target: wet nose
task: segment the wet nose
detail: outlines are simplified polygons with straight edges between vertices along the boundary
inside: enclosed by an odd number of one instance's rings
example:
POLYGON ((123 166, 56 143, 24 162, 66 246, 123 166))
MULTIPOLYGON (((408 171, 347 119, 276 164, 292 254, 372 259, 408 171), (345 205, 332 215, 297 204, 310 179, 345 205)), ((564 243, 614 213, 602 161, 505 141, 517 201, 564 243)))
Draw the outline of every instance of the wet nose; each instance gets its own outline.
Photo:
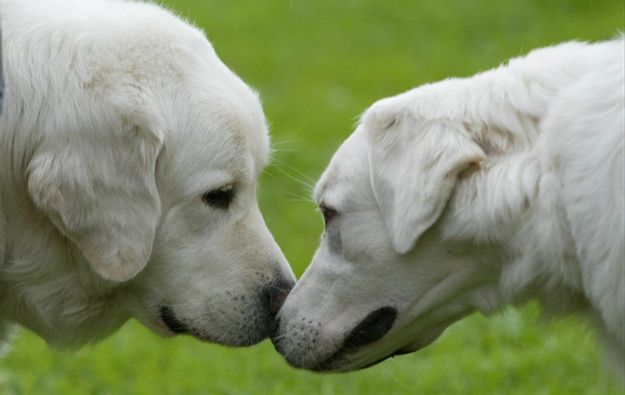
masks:
POLYGON ((264 291, 269 310, 274 317, 275 317, 284 303, 289 293, 294 286, 294 282, 286 281, 282 280, 271 285, 267 287, 264 291))
POLYGON ((391 328, 397 316, 397 312, 395 308, 387 306, 374 311, 364 318, 351 332, 345 339, 343 347, 347 349, 360 347, 374 342, 383 337, 391 328))

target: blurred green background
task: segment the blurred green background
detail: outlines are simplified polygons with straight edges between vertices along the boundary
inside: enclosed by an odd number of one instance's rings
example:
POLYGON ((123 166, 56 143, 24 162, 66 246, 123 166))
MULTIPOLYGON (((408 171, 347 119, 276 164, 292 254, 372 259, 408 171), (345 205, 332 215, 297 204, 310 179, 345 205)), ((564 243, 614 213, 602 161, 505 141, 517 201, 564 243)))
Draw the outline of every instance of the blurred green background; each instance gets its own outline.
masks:
MULTIPOLYGON (((299 276, 305 270, 317 244, 323 225, 309 198, 312 186, 341 141, 351 132, 359 114, 373 101, 447 76, 468 76, 535 48, 572 39, 595 40, 610 38, 625 27, 623 0, 440 1, 310 0, 166 0, 161 3, 203 28, 223 60, 250 84, 260 91, 272 130, 275 151, 273 164, 262 175, 260 196, 267 223, 299 276)), ((41 340, 24 330, 18 333, 8 356, 0 361, 0 392, 6 394, 526 394, 625 394, 614 379, 604 376, 601 353, 585 323, 573 317, 550 323, 540 322, 537 306, 531 305, 522 309, 511 309, 488 319, 475 315, 453 326, 438 342, 418 353, 392 359, 365 371, 343 375, 321 375, 295 370, 287 366, 268 342, 246 349, 231 349, 198 342, 190 338, 160 339, 133 321, 103 343, 72 354, 52 351, 41 340)))

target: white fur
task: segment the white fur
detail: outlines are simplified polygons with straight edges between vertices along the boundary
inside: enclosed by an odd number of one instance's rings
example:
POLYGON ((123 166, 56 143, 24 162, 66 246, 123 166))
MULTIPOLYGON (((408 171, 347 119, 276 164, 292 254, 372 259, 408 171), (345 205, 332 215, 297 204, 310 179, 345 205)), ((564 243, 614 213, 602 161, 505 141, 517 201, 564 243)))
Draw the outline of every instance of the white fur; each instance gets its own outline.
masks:
POLYGON ((1 0, 5 86, 4 108, 0 123, 0 327, 17 321, 56 345, 77 345, 102 338, 132 316, 162 335, 171 335, 158 313, 162 306, 168 306, 195 337, 231 345, 251 344, 270 334, 274 324, 262 291, 276 282, 293 282, 293 276, 281 252, 266 227, 256 204, 256 178, 267 161, 269 143, 265 119, 257 95, 221 62, 202 33, 158 6, 140 2, 89 0, 1 0), (201 201, 204 193, 232 185, 236 197, 228 209, 213 208, 201 201))
POLYGON ((625 351, 624 140, 625 121, 624 40, 620 39, 596 44, 573 42, 536 50, 495 69, 464 79, 449 79, 379 101, 366 112, 356 132, 340 147, 316 188, 318 204, 335 209, 338 213, 330 222, 312 263, 282 308, 276 346, 293 366, 320 370, 348 370, 361 368, 397 352, 412 352, 430 343, 450 324, 473 311, 489 313, 506 304, 538 299, 549 313, 586 312, 595 320, 621 360, 625 351), (389 332, 381 339, 358 349, 344 349, 343 340, 369 313, 385 305, 397 309, 398 316, 389 332))

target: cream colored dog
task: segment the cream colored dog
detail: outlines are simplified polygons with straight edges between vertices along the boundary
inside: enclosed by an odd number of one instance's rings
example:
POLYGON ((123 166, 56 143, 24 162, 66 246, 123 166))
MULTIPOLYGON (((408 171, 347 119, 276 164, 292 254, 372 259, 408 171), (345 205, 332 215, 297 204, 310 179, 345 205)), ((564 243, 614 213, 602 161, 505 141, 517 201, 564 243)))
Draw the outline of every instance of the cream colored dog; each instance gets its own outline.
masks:
POLYGON ((268 160, 269 147, 266 123, 257 95, 221 62, 202 33, 159 7, 139 2, 89 0, 2 0, 1 5, 6 96, 0 124, 0 326, 19 322, 55 345, 78 345, 104 337, 133 316, 159 334, 189 333, 201 339, 236 346, 254 344, 274 332, 274 314, 294 279, 285 259, 265 225, 256 201, 256 178, 268 160))
POLYGON ((621 359, 625 351, 624 160, 624 39, 597 44, 573 42, 534 51, 503 66, 467 79, 452 79, 424 86, 378 102, 365 113, 357 130, 339 149, 316 187, 315 196, 326 222, 326 232, 312 263, 283 306, 279 315, 280 325, 273 342, 292 366, 315 370, 346 371, 365 367, 393 355, 415 351, 431 343, 452 323, 476 310, 489 314, 506 304, 537 298, 551 312, 583 311, 592 316, 621 359))

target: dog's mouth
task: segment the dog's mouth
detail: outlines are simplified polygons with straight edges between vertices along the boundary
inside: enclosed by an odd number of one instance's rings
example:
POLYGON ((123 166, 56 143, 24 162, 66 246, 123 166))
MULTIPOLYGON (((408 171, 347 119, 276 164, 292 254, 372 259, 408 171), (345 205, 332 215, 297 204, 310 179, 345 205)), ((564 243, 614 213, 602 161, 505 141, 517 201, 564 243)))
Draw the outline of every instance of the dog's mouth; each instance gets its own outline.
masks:
POLYGON ((178 317, 170 306, 164 305, 158 309, 158 327, 162 328, 159 332, 162 336, 185 335, 189 335, 203 342, 216 343, 228 346, 241 347, 249 346, 255 344, 264 339, 274 332, 275 326, 274 321, 268 321, 266 325, 259 326, 257 321, 265 321, 261 319, 251 320, 252 325, 241 324, 237 327, 224 328, 224 332, 220 335, 216 335, 210 332, 206 325, 194 325, 192 321, 190 322, 178 317))
MULTIPOLYGON (((320 371, 334 370, 333 368, 337 366, 342 367, 346 361, 349 364, 350 357, 359 352, 363 347, 376 342, 384 337, 392 329, 397 317, 397 310, 391 306, 385 306, 373 311, 358 323, 345 338, 341 347, 324 362, 313 368, 313 370, 320 371)), ((376 364, 389 357, 390 355, 381 359, 374 360, 374 362, 362 367, 355 367, 354 369, 362 368, 376 364)))
POLYGON ((384 354, 375 356, 370 354, 372 350, 367 351, 366 346, 350 347, 341 347, 337 352, 321 363, 315 366, 312 370, 319 372, 345 372, 365 369, 375 365, 393 357, 413 353, 418 351, 430 345, 440 337, 448 326, 467 313, 461 313, 457 315, 447 319, 421 335, 417 341, 413 341, 384 354))
POLYGON ((189 333, 189 329, 186 324, 177 319, 173 311, 170 307, 166 306, 161 306, 160 311, 160 317, 163 322, 169 330, 175 334, 182 334, 189 333))
POLYGON ((348 350, 337 352, 325 361, 313 368, 314 371, 319 372, 346 372, 360 370, 368 368, 378 364, 390 358, 416 352, 431 344, 436 338, 426 341, 413 343, 402 347, 382 357, 379 357, 372 360, 367 359, 363 360, 357 356, 358 350, 348 350))
POLYGON ((177 318, 172 308, 168 306, 161 306, 159 310, 160 321, 162 322, 162 326, 166 327, 170 334, 176 335, 180 334, 193 336, 194 337, 201 341, 208 342, 212 342, 213 340, 208 334, 196 329, 177 318))

